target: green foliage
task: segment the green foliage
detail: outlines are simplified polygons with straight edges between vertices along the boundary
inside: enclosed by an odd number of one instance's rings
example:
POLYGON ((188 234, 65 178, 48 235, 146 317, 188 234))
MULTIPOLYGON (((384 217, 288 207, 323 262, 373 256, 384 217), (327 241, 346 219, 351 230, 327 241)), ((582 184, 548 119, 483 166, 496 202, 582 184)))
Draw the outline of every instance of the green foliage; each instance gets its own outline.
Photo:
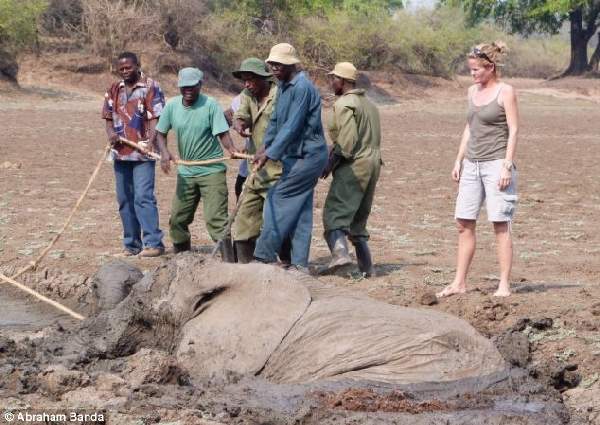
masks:
POLYGON ((503 72, 507 75, 545 77, 556 73, 563 67, 569 45, 559 38, 552 38, 524 40, 515 36, 509 36, 490 24, 469 25, 465 12, 455 8, 441 7, 433 11, 422 11, 416 14, 403 10, 397 11, 393 17, 386 13, 369 14, 349 12, 340 8, 331 10, 327 13, 297 17, 283 25, 276 25, 268 31, 258 25, 249 25, 248 12, 230 9, 217 16, 213 15, 197 28, 195 36, 217 66, 225 73, 238 66, 243 58, 251 56, 265 58, 271 46, 280 42, 290 42, 299 50, 305 69, 321 72, 329 70, 339 61, 351 61, 361 70, 399 69, 405 72, 447 77, 451 77, 456 71, 463 71, 466 55, 474 44, 503 38, 513 48, 503 72))
POLYGON ((383 13, 391 14, 394 11, 403 8, 403 0, 372 0, 368 1, 362 0, 212 0, 211 5, 214 10, 219 10, 224 11, 231 10, 243 13, 256 18, 274 18, 284 16, 287 18, 297 18, 311 15, 324 16, 335 11, 343 11, 368 15, 383 13))
POLYGON ((530 34, 534 32, 547 32, 553 34, 557 33, 566 18, 571 6, 576 3, 584 2, 587 0, 441 0, 441 3, 453 7, 461 7, 467 15, 467 20, 471 26, 485 21, 490 18, 499 23, 507 30, 511 32, 518 32, 522 34, 530 34))
POLYGON ((10 50, 15 50, 26 46, 32 43, 36 39, 37 22, 38 18, 43 12, 47 6, 47 0, 0 0, 0 44, 4 48, 10 50))

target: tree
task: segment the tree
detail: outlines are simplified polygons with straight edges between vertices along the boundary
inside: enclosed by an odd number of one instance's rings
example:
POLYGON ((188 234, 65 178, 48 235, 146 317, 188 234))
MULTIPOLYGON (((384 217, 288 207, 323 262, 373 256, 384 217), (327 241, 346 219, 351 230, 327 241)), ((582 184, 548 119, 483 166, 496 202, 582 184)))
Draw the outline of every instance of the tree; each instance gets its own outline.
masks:
POLYGON ((47 6, 46 0, 0 0, 0 79, 4 78, 16 82, 18 67, 16 60, 18 53, 22 48, 29 46, 37 40, 37 20, 47 6))
POLYGON ((491 17, 502 23, 509 32, 517 32, 526 36, 536 32, 555 34, 559 31, 565 21, 569 21, 570 31, 571 56, 568 68, 564 71, 563 75, 580 75, 596 66, 600 58, 600 52, 598 48, 588 63, 587 45, 598 29, 600 16, 600 0, 441 0, 441 2, 453 6, 461 6, 468 14, 470 22, 474 24, 487 18, 491 17))
POLYGON ((0 43, 5 47, 12 49, 17 49, 25 46, 34 41, 37 33, 37 19, 47 6, 46 0, 0 0, 0 43))

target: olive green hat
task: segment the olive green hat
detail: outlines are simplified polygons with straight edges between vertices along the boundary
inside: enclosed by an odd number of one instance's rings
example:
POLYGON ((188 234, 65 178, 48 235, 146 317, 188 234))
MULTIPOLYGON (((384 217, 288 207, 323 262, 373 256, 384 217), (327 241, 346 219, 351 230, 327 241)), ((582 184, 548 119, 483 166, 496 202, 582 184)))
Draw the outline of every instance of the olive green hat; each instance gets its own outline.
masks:
POLYGON ((261 77, 269 77, 273 75, 267 70, 265 62, 257 58, 252 57, 244 60, 241 64, 240 68, 232 73, 234 77, 240 79, 243 72, 251 73, 257 75, 261 77))

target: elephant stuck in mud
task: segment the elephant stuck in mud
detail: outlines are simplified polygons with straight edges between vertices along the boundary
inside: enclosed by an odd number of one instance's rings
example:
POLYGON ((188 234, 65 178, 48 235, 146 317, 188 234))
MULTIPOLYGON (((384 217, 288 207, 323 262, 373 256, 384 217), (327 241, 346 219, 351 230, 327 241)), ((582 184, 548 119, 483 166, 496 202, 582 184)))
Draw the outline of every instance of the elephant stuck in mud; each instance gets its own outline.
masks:
MULTIPOLYGON (((326 286, 312 277, 288 272, 277 267, 259 264, 233 265, 208 261, 193 255, 180 255, 149 273, 132 287, 128 295, 112 309, 106 309, 85 323, 80 331, 78 340, 83 340, 89 355, 116 357, 130 355, 142 348, 159 348, 175 355, 181 367, 187 370, 192 378, 204 379, 229 373, 259 375, 271 382, 280 384, 342 379, 400 384, 431 385, 470 380, 476 386, 487 380, 497 380, 507 373, 505 362, 493 344, 463 320, 435 310, 406 308, 383 303, 344 289, 326 286)), ((98 298, 114 298, 115 289, 124 296, 127 291, 108 284, 111 294, 102 293, 103 282, 110 273, 102 269, 97 278, 98 298)), ((119 270, 119 264, 104 266, 119 270)))

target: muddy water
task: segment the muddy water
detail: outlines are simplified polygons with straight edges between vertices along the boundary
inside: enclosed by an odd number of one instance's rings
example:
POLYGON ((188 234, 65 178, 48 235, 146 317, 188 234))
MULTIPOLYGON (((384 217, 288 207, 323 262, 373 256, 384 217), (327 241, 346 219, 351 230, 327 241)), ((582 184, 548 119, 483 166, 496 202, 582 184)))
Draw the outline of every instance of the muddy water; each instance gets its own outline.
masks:
POLYGON ((6 335, 9 334, 34 332, 39 331, 50 325, 55 324, 58 320, 61 324, 66 323, 72 323, 73 320, 67 315, 52 307, 34 299, 34 298, 11 288, 4 284, 0 284, 0 334, 6 335))

